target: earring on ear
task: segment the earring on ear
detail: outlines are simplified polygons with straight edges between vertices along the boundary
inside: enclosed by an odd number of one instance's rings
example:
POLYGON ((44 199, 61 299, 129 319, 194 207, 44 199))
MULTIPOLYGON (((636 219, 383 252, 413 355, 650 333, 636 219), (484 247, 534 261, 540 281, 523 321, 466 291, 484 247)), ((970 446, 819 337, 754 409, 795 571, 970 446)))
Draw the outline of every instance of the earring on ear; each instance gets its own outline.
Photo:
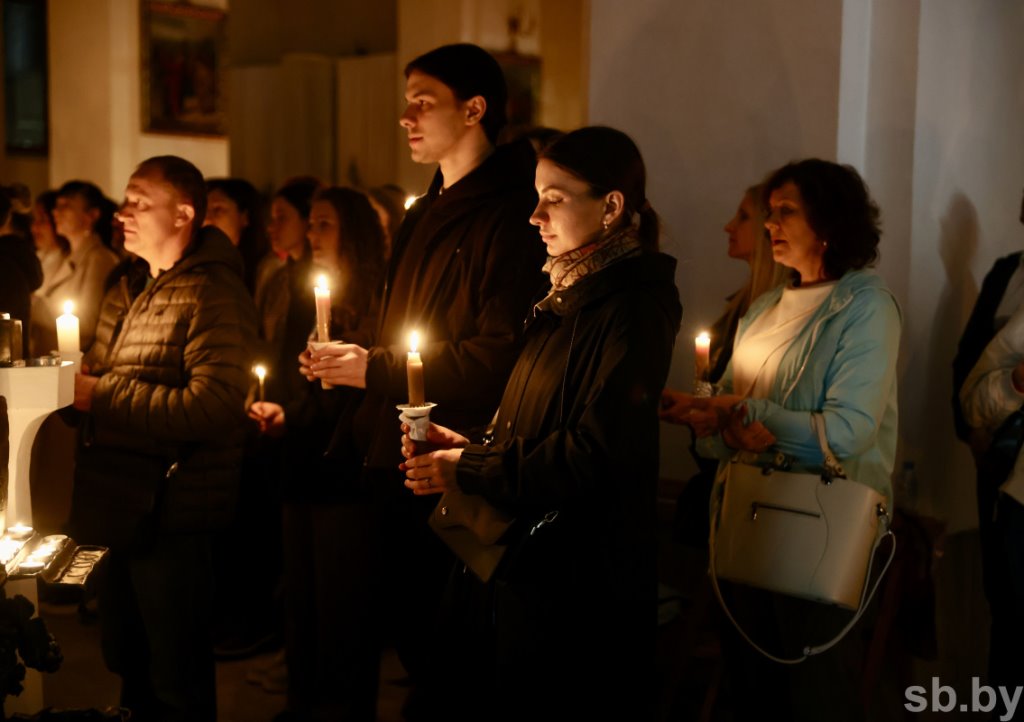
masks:
POLYGON ((602 224, 604 230, 608 230, 609 226, 609 222, 606 220, 604 220, 602 224))

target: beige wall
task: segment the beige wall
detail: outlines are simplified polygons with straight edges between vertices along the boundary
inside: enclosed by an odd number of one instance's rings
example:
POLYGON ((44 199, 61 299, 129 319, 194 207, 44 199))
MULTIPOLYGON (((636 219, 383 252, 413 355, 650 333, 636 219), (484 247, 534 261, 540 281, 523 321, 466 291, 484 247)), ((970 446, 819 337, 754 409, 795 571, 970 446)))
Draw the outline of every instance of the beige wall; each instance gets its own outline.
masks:
MULTIPOLYGON (((141 127, 140 80, 139 3, 135 0, 49 0, 50 109, 51 143, 48 177, 52 187, 72 178, 92 180, 113 198, 120 198, 126 181, 135 165, 146 157, 159 154, 175 154, 189 159, 206 175, 225 175, 228 168, 228 141, 223 138, 194 137, 143 133, 141 127)), ((223 7, 226 3, 208 2, 223 7)))
POLYGON ((311 53, 333 57, 393 52, 396 46, 397 0, 239 0, 232 5, 228 33, 231 65, 238 66, 274 63, 288 53, 311 53))

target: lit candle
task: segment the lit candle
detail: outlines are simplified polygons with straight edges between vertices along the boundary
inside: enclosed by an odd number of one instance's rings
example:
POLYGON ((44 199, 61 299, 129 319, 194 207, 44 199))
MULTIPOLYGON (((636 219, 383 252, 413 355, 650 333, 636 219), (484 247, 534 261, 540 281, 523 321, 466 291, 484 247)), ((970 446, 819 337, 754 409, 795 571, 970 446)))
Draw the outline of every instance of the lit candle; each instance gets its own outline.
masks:
POLYGON ((76 354, 80 352, 80 340, 79 319, 73 314, 74 304, 70 301, 66 301, 63 306, 64 313, 56 319, 58 342, 58 348, 61 354, 76 354))
POLYGON ((331 299, 331 292, 325 275, 319 275, 314 290, 315 296, 317 341, 324 343, 330 341, 331 299))
POLYGON ((709 365, 710 335, 706 332, 702 331, 695 339, 695 378, 699 381, 703 381, 707 380, 709 365))
POLYGON ((266 368, 260 364, 254 367, 254 372, 258 379, 258 400, 261 402, 265 401, 265 386, 266 368))
POLYGON ((414 205, 418 198, 413 195, 409 195, 406 199, 404 203, 404 207, 406 210, 410 209, 412 205, 414 205))
POLYGON ((410 335, 410 350, 407 356, 408 402, 410 406, 425 406, 425 398, 423 364, 418 350, 419 340, 419 332, 413 331, 410 335))

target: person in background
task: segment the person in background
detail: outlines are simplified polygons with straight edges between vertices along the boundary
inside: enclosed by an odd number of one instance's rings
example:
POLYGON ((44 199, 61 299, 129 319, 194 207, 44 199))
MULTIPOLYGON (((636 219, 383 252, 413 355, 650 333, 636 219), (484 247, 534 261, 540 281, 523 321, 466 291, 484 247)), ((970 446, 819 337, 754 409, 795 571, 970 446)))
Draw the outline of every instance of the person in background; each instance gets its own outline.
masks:
MULTIPOLYGON (((961 337, 953 364, 953 394, 952 405, 955 431, 959 439, 969 445, 975 464, 981 564, 983 585, 991 616, 989 652, 989 678, 993 684, 1013 685, 1020 682, 1006 675, 1010 670, 1019 669, 1020 654, 1014 634, 1020 614, 1010 577, 1006 573, 1007 562, 996 520, 996 511, 1000 501, 1000 488, 1013 471, 1024 432, 1024 413, 1018 410, 1006 416, 1000 425, 968 423, 962 403, 965 383, 986 348, 1015 312, 1024 305, 1024 252, 1018 251, 996 260, 984 278, 979 294, 961 337)), ((1024 197, 1022 197, 1018 220, 1024 225, 1024 197)))
POLYGON ((271 249, 263 216, 263 204, 259 192, 246 180, 239 178, 216 178, 207 180, 208 196, 208 209, 205 224, 220 228, 242 255, 245 271, 246 286, 254 298, 261 298, 266 284, 271 276, 284 265, 285 260, 271 249))
POLYGON ((304 341, 294 352, 292 343, 282 355, 281 347, 286 329, 304 328, 315 309, 312 290, 313 285, 312 266, 307 236, 309 215, 313 196, 321 187, 320 181, 311 177, 296 177, 286 181, 272 196, 267 233, 273 252, 286 260, 284 266, 273 273, 256 300, 261 322, 261 336, 268 346, 267 358, 275 361, 287 359, 290 367, 295 355, 304 345, 304 341))
MULTIPOLYGON (((366 460, 362 478, 372 499, 373 527, 367 540, 346 550, 353 584, 373 586, 376 601, 348 619, 353 634, 381 619, 393 634, 401 661, 414 683, 405 714, 436 720, 436 709, 419 711, 418 683, 429 672, 433 623, 451 561, 450 552, 426 525, 434 501, 408 495, 397 467, 402 459, 393 434, 397 421, 396 405, 408 401, 406 362, 411 330, 420 332, 427 400, 437 403, 436 420, 466 432, 488 424, 520 347, 523 320, 529 312, 531 298, 541 285, 542 251, 528 220, 537 198, 532 184, 536 158, 528 142, 494 147, 504 122, 507 86, 499 63, 476 45, 460 44, 438 47, 406 65, 406 107, 399 122, 407 134, 413 161, 439 166, 428 191, 411 206, 395 239, 380 316, 371 321, 373 345, 337 344, 300 359, 308 379, 367 390, 353 423, 352 433, 366 460)), ((375 720, 376 684, 361 687, 346 719, 375 720)), ((376 682, 379 672, 379 653, 351 661, 365 671, 359 677, 376 682)))
POLYGON ((57 270, 70 250, 67 239, 57 233, 53 216, 57 198, 57 191, 50 190, 42 193, 36 198, 32 211, 31 235, 44 273, 44 281, 36 293, 44 297, 52 284, 57 270))
MULTIPOLYGON (((725 310, 709 329, 710 340, 708 381, 714 385, 719 382, 732 356, 734 338, 739 321, 746 313, 751 303, 767 291, 782 283, 788 271, 773 260, 771 241, 764 224, 766 214, 762 196, 763 186, 755 185, 746 190, 733 217, 723 228, 728 235, 727 255, 731 258, 747 262, 750 274, 743 286, 727 297, 725 310)), ((676 535, 695 547, 706 549, 709 530, 707 511, 711 490, 718 464, 716 460, 708 459, 696 454, 695 437, 691 443, 691 452, 700 471, 688 481, 678 501, 675 522, 676 535)), ((662 393, 661 419, 673 424, 686 424, 688 419, 688 393, 666 388, 662 393)))
POLYGON ((385 255, 386 261, 390 256, 393 240, 400 227, 405 214, 406 193, 398 186, 394 184, 385 185, 369 188, 366 193, 373 207, 378 214, 381 223, 384 229, 385 255))
MULTIPOLYGON (((1024 644, 1024 620, 1020 617, 1024 606, 1024 455, 1016 443, 1017 452, 1009 470, 1003 470, 1003 481, 996 489, 997 499, 991 522, 995 548, 983 550, 989 553, 984 570, 987 585, 998 584, 999 594, 992 599, 994 608, 993 633, 998 630, 1001 639, 994 639, 991 673, 993 683, 1015 685, 1024 682, 1024 660, 1018 652, 1024 644), (1016 654, 1004 654, 1012 649, 1016 654)), ((1019 413, 1024 403, 1024 306, 1020 306, 988 344, 963 384, 960 395, 963 420, 976 435, 992 437, 1012 416, 1019 413)), ((1005 717, 1005 708, 995 713, 1005 717)))
POLYGON ((22 344, 21 357, 29 354, 29 329, 31 325, 33 292, 43 283, 43 272, 29 233, 30 217, 30 196, 27 188, 21 185, 0 186, 0 313, 6 313, 22 322, 22 344))
MULTIPOLYGON (((851 480, 873 488, 890 501, 897 435, 897 364, 902 318, 894 296, 879 276, 867 270, 877 259, 880 234, 878 209, 856 169, 824 160, 810 159, 786 165, 769 175, 764 192, 774 260, 792 270, 791 282, 761 294, 738 324, 733 355, 721 380, 722 395, 695 401, 690 423, 699 437, 698 450, 725 465, 739 452, 749 452, 759 466, 773 463, 778 453, 784 454, 794 471, 820 472, 824 457, 810 414, 821 413, 828 443, 851 480)), ((770 709, 781 718, 796 720, 863 720, 860 685, 864 659, 862 621, 834 647, 797 665, 781 665, 759 656, 729 625, 723 628, 723 651, 727 674, 719 699, 734 704, 737 719, 753 719, 770 709)), ((848 623, 851 611, 722 581, 723 595, 747 633, 778 656, 797 657, 805 645, 823 643, 848 623)))
POLYGON ((42 310, 34 320, 32 338, 37 341, 33 353, 38 355, 57 349, 56 317, 63 313, 64 302, 74 302, 74 312, 79 318, 82 351, 87 351, 93 343, 99 312, 99 306, 104 294, 107 277, 118 264, 120 259, 102 240, 101 233, 109 239, 111 228, 110 220, 104 221, 104 214, 108 204, 101 191, 91 183, 76 180, 67 182, 58 190, 54 213, 57 233, 68 240, 69 252, 56 272, 44 297, 45 303, 38 306, 42 310))
MULTIPOLYGON (((352 546, 363 542, 373 514, 359 482, 363 458, 352 442, 349 427, 365 392, 351 387, 328 389, 305 382, 292 365, 271 401, 252 403, 250 413, 264 434, 283 438, 283 522, 285 555, 288 716, 293 719, 339 720, 353 713, 351 705, 365 693, 365 686, 376 687, 376 680, 363 665, 349 663, 377 653, 371 626, 352 628, 348 620, 373 600, 372 588, 355 580, 366 577, 370 570, 363 570, 354 580, 347 560, 352 546)), ((312 203, 308 234, 315 273, 325 273, 332 291, 331 338, 367 343, 360 330, 368 316, 375 319, 384 270, 383 229, 367 197, 355 189, 335 187, 319 190, 312 203)), ((304 325, 307 338, 314 329, 315 316, 309 316, 304 325)))
MULTIPOLYGON (((286 591, 280 581, 283 573, 282 520, 282 487, 287 471, 283 468, 281 440, 273 433, 260 433, 258 422, 251 421, 243 458, 243 486, 239 501, 239 511, 231 529, 221 539, 217 549, 221 557, 220 569, 227 581, 219 592, 218 643, 215 650, 221 658, 247 657, 268 645, 281 644, 286 591), (258 554, 247 556, 243 562, 234 564, 230 561, 243 551, 239 542, 255 529, 259 527, 258 554), (255 574, 263 574, 261 583, 245 588, 243 580, 255 574), (234 612, 240 603, 246 606, 244 615, 234 612)), ((261 347, 252 362, 267 366, 266 398, 284 401, 296 393, 295 357, 305 348, 315 315, 313 288, 315 276, 308 238, 312 198, 322 185, 313 177, 297 177, 288 180, 273 194, 267 232, 273 252, 284 259, 284 265, 272 274, 256 298, 260 327, 261 347)), ((289 688, 285 649, 283 645, 267 661, 248 670, 245 679, 271 693, 282 694, 289 688)), ((246 405, 249 410, 255 398, 251 392, 246 405)))

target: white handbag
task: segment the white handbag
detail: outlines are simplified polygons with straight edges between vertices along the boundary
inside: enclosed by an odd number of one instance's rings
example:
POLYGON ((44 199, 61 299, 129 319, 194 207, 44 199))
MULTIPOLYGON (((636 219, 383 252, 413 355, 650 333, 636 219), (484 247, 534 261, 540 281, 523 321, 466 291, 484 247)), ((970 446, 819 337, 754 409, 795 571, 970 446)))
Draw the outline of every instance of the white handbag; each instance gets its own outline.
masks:
POLYGON ((728 618, 747 641, 766 657, 781 663, 798 663, 835 645, 854 625, 870 602, 895 554, 895 539, 891 531, 884 497, 872 488, 848 479, 827 443, 824 418, 818 413, 811 414, 825 460, 820 474, 791 472, 771 466, 762 467, 731 460, 720 472, 712 498, 710 549, 710 573, 715 593, 728 618), (719 591, 718 578, 728 581, 857 611, 847 626, 833 639, 822 645, 805 647, 802 658, 783 659, 772 656, 752 642, 733 617, 719 591), (873 556, 886 537, 893 539, 887 562, 868 593, 873 556))

